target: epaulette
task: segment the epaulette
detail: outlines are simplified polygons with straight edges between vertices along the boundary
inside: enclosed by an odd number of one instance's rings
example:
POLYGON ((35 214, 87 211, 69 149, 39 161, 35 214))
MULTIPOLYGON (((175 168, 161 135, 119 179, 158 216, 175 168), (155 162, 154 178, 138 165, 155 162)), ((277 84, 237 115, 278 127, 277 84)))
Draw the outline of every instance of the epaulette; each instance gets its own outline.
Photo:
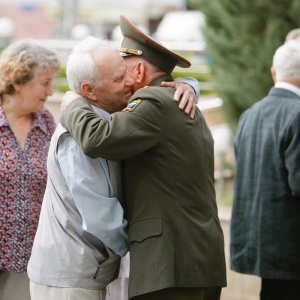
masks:
POLYGON ((143 87, 138 89, 136 92, 143 89, 148 88, 150 88, 150 86, 145 86, 143 87))

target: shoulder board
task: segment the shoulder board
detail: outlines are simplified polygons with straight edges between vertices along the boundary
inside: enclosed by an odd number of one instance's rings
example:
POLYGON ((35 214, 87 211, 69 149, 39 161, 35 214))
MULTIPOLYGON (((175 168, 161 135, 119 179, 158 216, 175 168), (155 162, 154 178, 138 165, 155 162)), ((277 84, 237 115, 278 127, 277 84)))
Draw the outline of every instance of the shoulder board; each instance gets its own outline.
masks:
POLYGON ((145 86, 137 90, 142 90, 146 88, 152 88, 157 86, 145 86))
POLYGON ((145 86, 143 87, 138 89, 136 92, 142 90, 146 88, 149 88, 151 86, 145 86))
POLYGON ((128 103, 127 107, 122 110, 122 111, 126 112, 130 112, 131 111, 141 103, 141 99, 138 99, 134 100, 132 102, 128 103))

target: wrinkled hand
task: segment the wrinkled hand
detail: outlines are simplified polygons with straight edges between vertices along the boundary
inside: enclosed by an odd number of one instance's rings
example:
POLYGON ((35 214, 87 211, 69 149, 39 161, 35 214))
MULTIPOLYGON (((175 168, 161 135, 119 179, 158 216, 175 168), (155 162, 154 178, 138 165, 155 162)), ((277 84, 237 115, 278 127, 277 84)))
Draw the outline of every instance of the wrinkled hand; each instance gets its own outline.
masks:
POLYGON ((194 118, 196 109, 197 98, 194 89, 188 84, 187 84, 180 82, 175 81, 169 82, 165 82, 165 81, 161 83, 161 86, 166 87, 170 87, 176 89, 174 96, 174 100, 179 103, 179 108, 182 110, 192 118, 194 118))
POLYGON ((72 91, 67 91, 63 97, 62 96, 61 103, 61 112, 63 112, 63 111, 67 106, 69 104, 75 99, 79 97, 80 97, 80 95, 72 91))

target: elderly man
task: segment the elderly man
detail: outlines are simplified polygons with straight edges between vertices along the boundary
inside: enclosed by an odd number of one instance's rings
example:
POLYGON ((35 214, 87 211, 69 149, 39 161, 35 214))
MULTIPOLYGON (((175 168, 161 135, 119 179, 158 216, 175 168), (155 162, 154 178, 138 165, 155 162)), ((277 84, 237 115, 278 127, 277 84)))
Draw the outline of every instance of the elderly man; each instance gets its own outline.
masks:
POLYGON ((236 172, 231 227, 230 257, 232 270, 240 273, 255 275, 262 278, 262 283, 260 295, 260 300, 291 300, 300 299, 300 261, 299 257, 300 247, 299 235, 300 227, 300 146, 300 129, 299 125, 300 115, 300 45, 299 41, 290 40, 275 51, 271 72, 274 84, 267 96, 241 115, 235 139, 236 172))
POLYGON ((214 187, 213 140, 209 129, 201 113, 198 109, 193 119, 181 113, 173 99, 174 89, 160 87, 161 82, 173 80, 170 74, 176 65, 189 68, 190 63, 138 29, 132 22, 121 16, 120 21, 121 29, 124 36, 121 49, 127 65, 127 71, 133 80, 133 94, 127 107, 122 112, 114 113, 110 119, 106 120, 94 113, 89 104, 84 98, 77 99, 68 106, 61 116, 61 122, 67 128, 86 154, 92 157, 103 157, 114 160, 124 159, 123 183, 125 190, 125 209, 129 223, 130 257, 129 299, 204 299, 215 300, 220 299, 221 290, 226 284, 226 276, 223 235, 217 212, 214 187))
MULTIPOLYGON (((93 159, 84 155, 67 130, 59 124, 52 138, 49 151, 47 164, 48 174, 47 186, 44 198, 38 227, 28 267, 28 275, 31 281, 30 286, 31 299, 55 300, 74 299, 89 299, 100 300, 105 299, 107 284, 117 277, 119 271, 120 257, 125 255, 128 250, 127 222, 124 218, 123 208, 118 200, 120 196, 118 188, 120 184, 119 167, 114 163, 101 158, 93 159)), ((68 59, 67 66, 67 76, 71 87, 77 90, 92 103, 93 110, 104 118, 109 118, 109 112, 117 111, 126 104, 131 94, 132 79, 126 74, 126 67, 122 58, 112 49, 105 47, 96 39, 88 39, 75 47, 68 59), (102 67, 107 60, 111 61, 110 65, 111 73, 102 67)))
MULTIPOLYGON (((52 138, 48 159, 48 181, 39 224, 28 266, 28 274, 31 280, 31 298, 49 300, 60 299, 105 299, 107 284, 117 277, 119 269, 120 257, 126 254, 128 247, 127 222, 123 216, 123 208, 118 200, 121 200, 120 180, 120 170, 118 163, 99 158, 93 159, 85 156, 65 128, 59 124, 52 138)), ((90 37, 75 46, 67 62, 67 76, 70 88, 79 93, 89 101, 95 112, 103 118, 108 118, 110 113, 120 110, 126 106, 130 97, 133 81, 126 72, 126 64, 118 52, 103 45, 102 41, 95 38, 90 37)))

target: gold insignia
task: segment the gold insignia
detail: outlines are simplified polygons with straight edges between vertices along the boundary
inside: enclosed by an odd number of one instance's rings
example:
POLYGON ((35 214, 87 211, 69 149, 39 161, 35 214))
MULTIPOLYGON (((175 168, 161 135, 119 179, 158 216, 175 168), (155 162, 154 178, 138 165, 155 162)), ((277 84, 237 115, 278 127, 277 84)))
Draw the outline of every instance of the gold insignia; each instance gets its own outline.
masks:
POLYGON ((142 55, 142 51, 140 50, 125 48, 121 48, 120 47, 119 52, 122 52, 128 54, 138 55, 142 55))
POLYGON ((137 91, 147 88, 150 88, 150 86, 145 86, 143 87, 138 89, 137 91))
POLYGON ((138 100, 135 100, 129 103, 126 108, 121 111, 127 112, 130 112, 131 111, 137 106, 141 103, 141 99, 136 99, 138 100))

